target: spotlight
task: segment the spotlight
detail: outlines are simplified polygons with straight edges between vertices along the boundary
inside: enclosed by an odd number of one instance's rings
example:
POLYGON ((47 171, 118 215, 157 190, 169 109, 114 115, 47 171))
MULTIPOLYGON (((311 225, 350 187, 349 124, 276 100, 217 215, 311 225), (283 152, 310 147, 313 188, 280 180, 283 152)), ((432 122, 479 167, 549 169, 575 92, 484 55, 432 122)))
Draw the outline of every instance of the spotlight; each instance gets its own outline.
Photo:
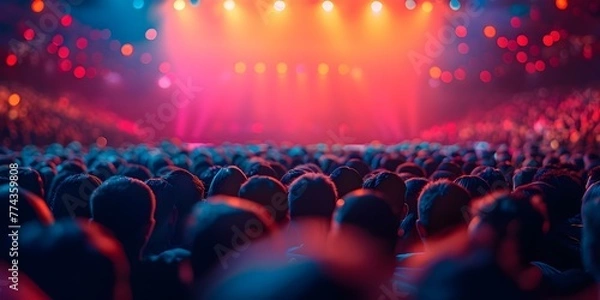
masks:
POLYGON ((186 4, 184 0, 176 0, 173 4, 173 6, 175 10, 180 11, 184 9, 186 5, 186 4))
POLYGON ((235 2, 232 0, 227 0, 225 1, 224 1, 223 5, 226 10, 230 11, 234 9, 235 7, 235 2))
POLYGON ((333 2, 328 0, 324 1, 323 0, 322 6, 323 10, 327 12, 331 12, 333 10, 334 6, 333 2))
POLYGON ((278 0, 274 2, 274 6, 273 6, 276 11, 280 12, 284 10, 286 6, 285 1, 281 0, 278 0))
POLYGON ((379 1, 373 1, 371 4, 371 8, 374 13, 378 13, 382 10, 383 6, 383 4, 379 1))

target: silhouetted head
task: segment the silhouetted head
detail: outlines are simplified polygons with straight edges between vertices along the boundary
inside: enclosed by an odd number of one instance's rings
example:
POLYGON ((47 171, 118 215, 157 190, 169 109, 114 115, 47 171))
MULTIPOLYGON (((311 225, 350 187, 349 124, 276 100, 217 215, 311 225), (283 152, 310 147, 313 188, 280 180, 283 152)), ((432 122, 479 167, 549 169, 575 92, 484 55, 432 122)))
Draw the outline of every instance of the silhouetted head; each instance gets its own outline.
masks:
POLYGON ((349 167, 356 170, 363 179, 367 174, 371 172, 371 170, 369 166, 363 161, 359 159, 355 158, 349 160, 345 165, 349 167))
POLYGON ((194 276, 197 280, 201 279, 214 268, 221 267, 225 269, 229 268, 255 241, 268 236, 273 230, 273 224, 267 211, 258 204, 238 198, 221 195, 209 198, 205 201, 196 204, 189 219, 186 234, 187 244, 191 252, 191 264, 194 276))
POLYGON ((402 163, 404 164, 399 165, 397 169, 396 168, 396 173, 409 173, 414 175, 418 177, 426 177, 425 171, 421 167, 414 163, 408 162, 402 163))
POLYGON ((286 173, 281 179, 281 183, 285 185, 285 186, 289 186, 292 182, 301 176, 307 173, 310 173, 306 170, 301 168, 295 168, 286 172, 286 173))
POLYGON ((8 166, 2 166, 0 169, 0 177, 10 178, 11 175, 16 176, 19 187, 25 189, 43 199, 44 199, 45 195, 44 188, 44 184, 41 176, 39 172, 34 169, 30 168, 24 168, 22 167, 14 169, 10 169, 8 166))
POLYGON ((331 218, 338 198, 334 184, 326 175, 314 173, 309 173, 301 176, 292 183, 289 188, 288 198, 290 214, 292 220, 309 217, 331 218))
POLYGON ((558 170, 554 170, 545 173, 538 178, 539 181, 547 183, 555 187, 558 193, 559 200, 557 203, 557 211, 561 212, 562 219, 566 219, 580 213, 581 207, 581 200, 585 190, 580 180, 567 172, 558 170))
POLYGON ((491 189, 487 182, 481 178, 477 176, 471 175, 463 175, 455 180, 454 182, 465 189, 470 193, 472 199, 477 199, 482 197, 486 195, 491 192, 491 189))
POLYGON ((536 172, 537 172, 537 168, 529 167, 522 167, 524 168, 517 169, 514 174, 513 177, 513 190, 517 189, 519 187, 530 183, 533 182, 533 178, 536 172))
POLYGON ((417 214, 418 203, 418 199, 421 193, 424 188, 429 182, 426 178, 413 178, 406 181, 406 191, 405 196, 406 194, 405 201, 408 206, 409 213, 417 214))
POLYGON ((129 286, 129 265, 120 244, 106 231, 96 224, 82 221, 63 220, 51 226, 47 227, 36 224, 31 224, 22 228, 19 240, 19 270, 25 272, 51 299, 95 299, 99 300, 114 299, 131 299, 131 292, 129 286))
POLYGON ((417 229, 420 235, 423 240, 434 238, 442 237, 456 229, 462 226, 466 226, 469 221, 469 216, 468 211, 471 199, 469 193, 462 187, 448 180, 440 180, 440 181, 429 183, 423 190, 418 200, 418 212, 417 229))
POLYGON ((490 167, 482 167, 475 168, 471 174, 479 177, 486 181, 490 187, 492 191, 509 191, 510 187, 507 181, 502 172, 497 169, 490 167))
POLYGON ((259 161, 249 164, 251 165, 247 168, 246 175, 249 179, 249 177, 257 175, 262 176, 268 176, 277 179, 277 175, 274 169, 267 163, 263 161, 259 161))
POLYGON ((67 218, 74 218, 79 217, 88 219, 91 217, 90 198, 94 190, 102 183, 100 179, 93 175, 79 174, 68 176, 56 189, 53 196, 53 197, 50 201, 49 205, 56 219, 67 218))
POLYGON ((205 170, 198 176, 199 178, 202 182, 204 186, 206 191, 210 190, 210 186, 214 178, 219 171, 222 167, 220 166, 211 166, 205 170))
POLYGON ((139 180, 128 177, 120 176, 114 176, 100 185, 92 194, 90 203, 91 203, 92 220, 102 225, 111 231, 115 236, 123 245, 130 261, 135 261, 139 258, 143 249, 149 238, 155 224, 154 215, 156 205, 156 201, 153 192, 149 187, 139 180))
POLYGON ((89 172, 89 174, 93 175, 97 177, 102 181, 104 181, 113 176, 117 174, 117 170, 115 166, 110 162, 106 161, 103 161, 95 163, 89 172))
POLYGON ((361 188, 363 183, 361 177, 357 171, 349 167, 339 167, 332 172, 330 176, 336 187, 338 197, 342 198, 347 194, 353 191, 361 188))
POLYGON ((135 164, 126 164, 128 165, 121 166, 118 171, 118 175, 124 176, 140 180, 140 181, 144 181, 149 179, 153 176, 150 170, 144 166, 135 164))
POLYGON ((170 249, 173 236, 176 228, 177 216, 176 204, 177 192, 176 188, 163 178, 154 178, 146 181, 146 185, 152 190, 155 196, 156 204, 156 208, 154 213, 155 225, 145 250, 146 254, 158 254, 169 249, 170 249))
POLYGON ((211 183, 207 196, 210 197, 218 195, 225 195, 230 196, 237 197, 239 190, 241 186, 247 179, 246 175, 236 166, 227 166, 229 167, 222 168, 216 175, 211 183))
POLYGON ((586 189, 590 187, 593 184, 597 182, 600 182, 600 166, 599 166, 592 168, 588 173, 588 177, 586 185, 586 189))
POLYGON ((287 188, 277 180, 269 176, 252 176, 240 187, 239 197, 245 199, 249 200, 262 206, 268 211, 272 219, 278 224, 283 224, 289 220, 289 206, 287 200, 287 188))
POLYGON ((600 183, 597 183, 591 186, 588 192, 594 189, 594 196, 590 195, 584 202, 582 209, 583 230, 582 233, 582 257, 583 263, 587 271, 591 273, 595 278, 597 282, 600 282, 600 190, 600 183))
POLYGON ((373 176, 366 179, 363 184, 363 188, 377 191, 383 193, 399 221, 401 221, 406 215, 408 211, 405 201, 406 186, 404 182, 396 173, 388 171, 382 171, 373 176))

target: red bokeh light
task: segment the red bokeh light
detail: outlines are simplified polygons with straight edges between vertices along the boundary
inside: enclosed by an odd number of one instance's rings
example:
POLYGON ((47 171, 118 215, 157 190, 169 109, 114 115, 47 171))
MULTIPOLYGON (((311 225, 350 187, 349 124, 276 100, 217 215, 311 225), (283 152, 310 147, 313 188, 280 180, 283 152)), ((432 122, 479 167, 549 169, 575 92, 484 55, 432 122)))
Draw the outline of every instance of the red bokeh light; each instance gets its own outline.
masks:
POLYGON ((548 47, 552 46, 553 42, 554 42, 552 36, 548 35, 545 35, 542 40, 544 45, 548 47))
POLYGON ((516 17, 512 17, 510 21, 510 25, 514 28, 518 28, 521 27, 521 22, 520 18, 515 16, 516 17))
POLYGON ((6 58, 6 62, 7 66, 11 67, 16 65, 18 61, 18 59, 16 55, 14 54, 9 54, 6 58))
POLYGON ((64 39, 62 35, 58 34, 56 35, 52 38, 52 43, 58 46, 62 45, 62 44, 64 41, 64 39))
POLYGON ((528 40, 527 36, 523 35, 519 35, 516 40, 518 45, 522 47, 526 46, 528 44, 528 40))
POLYGON ((60 69, 65 72, 69 71, 72 67, 72 64, 70 60, 66 59, 60 61, 59 66, 60 69))
POLYGON ((551 31, 549 35, 551 36, 553 41, 556 42, 560 40, 561 36, 561 35, 558 31, 554 30, 552 31, 551 31))
POLYGON ((51 54, 56 54, 58 50, 58 46, 56 44, 52 43, 48 44, 47 48, 47 52, 51 54))
POLYGON ((467 33, 467 28, 461 25, 455 28, 455 32, 456 36, 461 37, 466 37, 467 33))
POLYGON ((534 73, 535 73, 536 69, 535 64, 532 62, 528 62, 525 66, 526 71, 531 74, 534 73))
POLYGON ((85 77, 86 72, 85 68, 81 66, 77 66, 74 70, 73 73, 76 78, 80 79, 84 77, 85 77))
POLYGON ((497 45, 501 48, 506 48, 508 45, 508 39, 506 37, 502 36, 497 38, 497 45))
POLYGON ((545 61, 539 60, 535 62, 535 69, 540 72, 544 71, 546 66, 544 62, 545 61))
POLYGON ((25 39, 25 40, 30 41, 34 39, 35 37, 35 31, 33 29, 29 28, 24 31, 23 35, 25 39))
POLYGON ((517 53, 516 56, 517 61, 521 63, 525 63, 527 60, 527 54, 525 52, 521 51, 517 53))
POLYGON ((511 51, 516 51, 518 47, 518 45, 516 41, 514 40, 510 40, 508 43, 508 49, 511 51))
POLYGON ((485 71, 480 72, 480 78, 482 82, 487 83, 491 81, 492 77, 491 73, 489 71, 485 70, 485 71))
POLYGON ((60 20, 61 25, 64 25, 62 26, 67 27, 71 25, 73 20, 71 15, 64 15, 60 20))
POLYGON ((170 71, 171 67, 171 66, 168 62, 164 62, 159 65, 159 71, 164 74, 168 73, 170 71))
POLYGON ((86 73, 87 77, 91 79, 91 78, 95 78, 97 74, 97 70, 95 68, 91 67, 89 67, 86 71, 86 73))
POLYGON ((70 49, 65 46, 63 46, 58 49, 58 56, 63 59, 68 57, 70 53, 70 49))
POLYGON ((82 37, 81 37, 76 40, 76 44, 77 48, 84 50, 88 45, 88 40, 86 38, 82 37))
POLYGON ((459 68, 454 71, 454 77, 458 80, 464 80, 466 77, 466 73, 464 69, 460 68, 459 68))
POLYGON ((450 83, 453 79, 453 74, 448 71, 443 71, 440 78, 442 82, 446 83, 450 83))
POLYGON ((468 44, 464 43, 460 43, 458 46, 458 52, 462 54, 467 54, 469 52, 469 48, 468 44))

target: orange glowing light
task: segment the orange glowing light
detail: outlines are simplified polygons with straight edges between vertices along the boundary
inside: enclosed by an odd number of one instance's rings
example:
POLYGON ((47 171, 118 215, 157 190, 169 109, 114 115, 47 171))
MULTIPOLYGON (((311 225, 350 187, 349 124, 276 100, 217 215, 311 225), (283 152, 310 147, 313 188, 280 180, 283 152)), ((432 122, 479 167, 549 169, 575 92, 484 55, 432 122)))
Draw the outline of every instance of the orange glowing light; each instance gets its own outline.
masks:
POLYGON ((134 51, 134 47, 131 44, 127 43, 125 44, 123 44, 121 48, 121 52, 123 56, 130 56, 132 55, 134 51))
POLYGON ((561 10, 565 10, 568 6, 568 1, 566 0, 556 0, 555 3, 556 7, 561 10))
POLYGON ((32 11, 36 13, 42 12, 45 6, 44 3, 42 0, 36 0, 32 2, 31 7, 32 11))
POLYGON ((237 62, 234 66, 234 71, 239 74, 241 74, 245 72, 246 70, 246 65, 242 62, 237 62))
POLYGON ((276 67, 277 72, 280 74, 285 74, 287 71, 287 65, 284 63, 278 63, 276 67))
POLYGON ((265 73, 266 69, 266 65, 263 63, 256 63, 254 67, 254 71, 259 74, 261 74, 265 73))
POLYGON ((326 75, 329 71, 329 67, 328 65, 324 63, 320 63, 318 66, 318 73, 321 75, 326 75))
POLYGON ((12 93, 8 98, 8 102, 10 106, 16 106, 20 103, 21 99, 20 95, 15 93, 12 93))
POLYGON ((431 78, 436 79, 440 78, 440 77, 442 73, 441 69, 438 67, 435 66, 430 68, 429 73, 431 78))
POLYGON ((433 4, 431 2, 427 1, 425 3, 424 1, 421 7, 421 8, 423 11, 428 13, 432 11, 433 9, 433 4))
POLYGON ((488 25, 489 26, 485 26, 483 31, 485 36, 489 38, 493 38, 496 34, 496 30, 494 26, 488 25))

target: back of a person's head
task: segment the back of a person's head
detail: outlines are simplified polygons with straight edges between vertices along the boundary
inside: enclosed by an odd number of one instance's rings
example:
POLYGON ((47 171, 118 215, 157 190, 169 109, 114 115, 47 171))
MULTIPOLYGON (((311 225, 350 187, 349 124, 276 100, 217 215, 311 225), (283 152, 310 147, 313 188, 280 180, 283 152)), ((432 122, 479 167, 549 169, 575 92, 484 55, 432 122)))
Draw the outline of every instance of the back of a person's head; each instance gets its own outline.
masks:
POLYGON ((303 175, 294 181, 289 187, 288 200, 291 219, 310 217, 318 217, 330 219, 334 211, 337 199, 338 199, 335 186, 331 179, 323 174, 313 173, 309 173, 303 175))
POLYGON ((281 179, 281 183, 285 185, 285 186, 289 186, 292 182, 301 176, 307 173, 310 173, 306 170, 301 168, 295 168, 289 170, 285 173, 281 179))
POLYGON ((363 183, 361 177, 358 172, 350 167, 342 166, 334 170, 330 175, 330 177, 335 184, 338 196, 340 198, 353 191, 361 188, 363 183))
POLYGON ((9 225, 21 225, 30 222, 38 223, 46 226, 54 223, 54 218, 45 201, 36 195, 28 191, 9 184, 0 185, 0 198, 4 202, 0 207, 0 213, 6 217, 2 217, 3 222, 1 226, 0 233, 4 239, 9 232, 9 225))
POLYGON ((202 172, 198 177, 202 182, 204 186, 206 191, 210 190, 210 186, 214 178, 222 167, 220 166, 211 166, 202 172))
POLYGON ((101 229, 98 225, 82 221, 63 220, 49 227, 45 227, 38 224, 31 224, 22 228, 19 244, 19 269, 29 276, 47 295, 53 299, 75 300, 80 299, 95 299, 99 300, 114 299, 124 300, 131 299, 131 292, 129 286, 129 266, 120 244, 105 230, 101 229))
POLYGON ((482 168, 476 168, 471 174, 479 177, 486 181, 490 187, 492 191, 509 191, 510 189, 509 185, 505 177, 501 171, 492 167, 484 167, 482 168))
POLYGON ((482 197, 486 195, 491 192, 491 189, 487 182, 481 178, 477 176, 471 175, 463 175, 455 180, 454 182, 465 189, 470 193, 472 199, 477 199, 482 197))
POLYGON ((149 180, 152 176, 152 174, 150 170, 144 166, 136 164, 126 164, 128 165, 121 166, 116 174, 119 175, 137 179, 141 181, 149 180))
POLYGON ((405 200, 406 186, 403 180, 396 173, 388 171, 382 171, 375 175, 366 179, 363 184, 363 188, 377 191, 382 193, 386 198, 392 209, 399 220, 403 219, 407 212, 405 205, 405 200))
POLYGON ((409 173, 414 175, 417 177, 426 177, 425 171, 421 167, 414 163, 410 162, 406 162, 400 165, 399 165, 397 169, 396 168, 396 173, 409 173))
POLYGON ((218 171, 210 185, 207 195, 209 197, 219 195, 225 195, 230 196, 237 197, 239 190, 241 186, 247 179, 246 175, 242 171, 242 170, 235 166, 230 166, 222 168, 218 171))
POLYGON ((201 279, 214 268, 220 265, 223 269, 227 269, 235 263, 241 252, 247 250, 253 242, 267 236, 275 229, 267 211, 260 205, 243 199, 222 195, 218 195, 196 204, 187 223, 186 238, 186 246, 191 252, 191 264, 195 279, 201 279))
POLYGON ((469 220, 468 215, 468 210, 471 198, 468 191, 457 184, 447 180, 442 180, 433 182, 424 187, 418 200, 418 214, 417 227, 422 238, 426 238, 442 236, 456 228, 462 226, 466 226, 469 220))
POLYGON ((111 231, 124 246, 129 255, 138 255, 147 241, 154 226, 154 214, 156 203, 155 197, 151 189, 141 181, 133 178, 121 176, 114 176, 100 185, 93 193, 90 200, 91 206, 92 220, 102 225, 111 231))
POLYGON ((426 178, 412 178, 405 182, 406 186, 405 201, 409 208, 409 213, 417 213, 418 199, 421 193, 424 188, 429 182, 426 178))
POLYGON ((282 223, 287 221, 289 217, 289 206, 287 200, 287 188, 277 180, 269 176, 252 176, 241 187, 239 193, 239 197, 259 204, 268 210, 273 220, 277 223, 282 223))
POLYGON ((538 196, 531 196, 517 192, 509 195, 503 194, 493 194, 474 202, 472 209, 473 217, 470 227, 472 235, 475 236, 479 233, 486 235, 485 240, 489 241, 491 236, 491 242, 488 246, 502 256, 511 255, 518 255, 518 261, 523 267, 537 258, 539 254, 540 247, 543 243, 544 235, 549 229, 550 225, 547 218, 545 204, 538 196), (507 250, 500 246, 508 240, 516 244, 515 253, 500 253, 507 250))
POLYGON ((0 177, 10 178, 11 176, 15 177, 20 189, 23 188, 43 199, 45 198, 44 184, 41 176, 39 172, 34 169, 21 167, 20 168, 12 169, 6 166, 2 166, 4 167, 0 167, 0 177))
POLYGON ((273 168, 267 163, 263 161, 258 161, 250 164, 250 165, 246 171, 246 175, 249 179, 249 177, 257 175, 262 176, 268 176, 277 179, 277 174, 273 168))
POLYGON ((437 167, 437 171, 446 171, 452 173, 455 177, 456 178, 463 175, 461 167, 457 164, 453 162, 443 162, 437 167))
POLYGON ((513 190, 518 188, 519 187, 530 183, 533 182, 533 179, 537 171, 537 168, 529 167, 522 167, 524 168, 517 169, 514 174, 513 177, 513 190))
POLYGON ((445 180, 454 181, 454 180, 459 177, 454 173, 449 171, 443 170, 437 170, 430 176, 430 180, 432 181, 445 180))
POLYGON ((87 219, 91 217, 90 203, 90 198, 94 190, 100 186, 101 180, 94 175, 76 174, 68 177, 57 187, 49 204, 51 210, 56 219, 65 218, 72 218, 79 217, 87 219))
POLYGON ((177 195, 176 188, 166 180, 162 178, 153 178, 146 181, 145 184, 151 189, 155 196, 156 203, 156 207, 154 215, 157 227, 158 225, 166 223, 172 214, 175 208, 176 200, 177 195))
POLYGON ((356 170, 363 179, 371 170, 368 164, 367 164, 363 161, 357 158, 355 158, 348 160, 345 165, 351 168, 356 170))
POLYGON ((99 178, 100 180, 104 181, 113 176, 117 174, 117 170, 113 163, 112 163, 108 161, 103 161, 94 164, 89 172, 89 174, 93 175, 99 178))
POLYGON ((543 174, 538 180, 549 184, 556 188, 560 200, 557 204, 557 210, 561 211, 565 219, 580 213, 581 205, 581 200, 585 190, 580 180, 569 173, 565 171, 557 170, 553 170, 543 174))
MULTIPOLYGON (((584 266, 588 272, 594 276, 597 282, 600 282, 600 193, 596 192, 594 197, 590 196, 584 203, 582 207, 582 219, 583 223, 582 240, 581 246, 582 250, 582 258, 584 266)), ((600 183, 595 183, 596 189, 600 189, 600 183)))
POLYGON ((590 187, 593 184, 597 182, 600 182, 600 166, 597 166, 588 171, 588 177, 586 185, 586 189, 590 187))
POLYGON ((181 212, 182 213, 204 198, 205 188, 202 182, 199 178, 188 171, 177 167, 176 169, 172 170, 161 177, 174 187, 176 191, 176 205, 181 212))
POLYGON ((381 244, 382 250, 386 253, 393 255, 398 237, 398 221, 384 195, 378 192, 371 190, 361 189, 348 194, 343 199, 343 204, 336 209, 333 221, 339 226, 351 226, 363 231, 376 242, 381 244))

